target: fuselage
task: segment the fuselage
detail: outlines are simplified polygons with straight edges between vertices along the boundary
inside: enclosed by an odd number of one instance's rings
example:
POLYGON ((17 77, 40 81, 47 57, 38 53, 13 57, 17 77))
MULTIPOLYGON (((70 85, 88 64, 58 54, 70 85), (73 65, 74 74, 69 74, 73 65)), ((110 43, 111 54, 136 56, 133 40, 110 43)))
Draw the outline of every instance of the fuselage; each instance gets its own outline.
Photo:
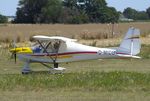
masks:
POLYGON ((101 59, 110 58, 116 58, 118 57, 116 49, 102 48, 95 47, 83 45, 75 42, 66 42, 66 46, 64 46, 60 47, 59 51, 56 53, 37 52, 31 53, 22 53, 18 54, 20 60, 21 59, 23 61, 38 62, 42 62, 46 63, 49 62, 49 63, 53 62, 53 59, 55 59, 57 63, 67 62, 71 62, 85 60, 101 59))

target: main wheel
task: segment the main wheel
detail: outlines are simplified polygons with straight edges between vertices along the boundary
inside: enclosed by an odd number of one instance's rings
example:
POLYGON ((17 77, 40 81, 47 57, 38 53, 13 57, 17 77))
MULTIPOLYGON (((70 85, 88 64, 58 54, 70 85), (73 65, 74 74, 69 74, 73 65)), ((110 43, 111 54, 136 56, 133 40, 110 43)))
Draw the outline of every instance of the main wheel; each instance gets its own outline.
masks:
POLYGON ((22 72, 23 75, 25 75, 29 74, 29 72, 22 72))
POLYGON ((58 63, 54 63, 54 68, 58 68, 58 63))

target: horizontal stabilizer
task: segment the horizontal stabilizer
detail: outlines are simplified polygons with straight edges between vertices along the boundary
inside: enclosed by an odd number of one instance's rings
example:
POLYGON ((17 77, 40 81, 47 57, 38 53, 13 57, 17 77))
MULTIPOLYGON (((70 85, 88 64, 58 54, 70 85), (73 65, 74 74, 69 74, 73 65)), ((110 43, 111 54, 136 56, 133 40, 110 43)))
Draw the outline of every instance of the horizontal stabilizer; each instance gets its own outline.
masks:
POLYGON ((141 57, 137 56, 128 55, 116 54, 120 57, 126 58, 130 58, 141 59, 141 57))

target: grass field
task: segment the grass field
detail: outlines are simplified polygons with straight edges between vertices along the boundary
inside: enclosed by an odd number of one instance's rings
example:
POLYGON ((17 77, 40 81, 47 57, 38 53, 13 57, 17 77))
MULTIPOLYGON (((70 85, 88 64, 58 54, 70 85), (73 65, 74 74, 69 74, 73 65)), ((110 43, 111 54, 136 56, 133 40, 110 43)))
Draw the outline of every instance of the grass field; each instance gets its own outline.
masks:
MULTIPOLYGON (((3 101, 78 101, 139 101, 150 101, 150 51, 149 34, 150 30, 149 27, 150 23, 127 23, 116 25, 116 32, 120 33, 119 37, 112 39, 102 39, 97 41, 97 39, 93 40, 81 40, 80 38, 80 43, 92 45, 93 42, 96 41, 96 46, 103 47, 113 46, 117 46, 121 41, 121 37, 128 28, 130 26, 135 26, 142 29, 142 33, 147 33, 142 39, 142 49, 140 55, 143 59, 129 59, 121 60, 117 59, 103 60, 95 60, 89 61, 77 62, 66 64, 61 64, 60 66, 67 68, 64 74, 48 74, 48 69, 39 64, 31 64, 31 69, 37 71, 29 75, 21 75, 20 71, 23 65, 22 61, 17 61, 17 64, 14 64, 14 60, 10 60, 10 54, 8 50, 8 44, 2 44, 5 46, 1 46, 0 55, 0 100, 3 101)), ((100 33, 105 31, 109 26, 104 24, 104 25, 99 24, 77 25, 59 25, 6 25, 0 26, 0 36, 7 35, 3 37, 13 38, 11 37, 15 34, 20 36, 22 41, 24 40, 28 40, 31 35, 43 33, 47 35, 50 33, 71 37, 75 37, 80 36, 80 34, 88 31, 89 34, 94 33, 100 33)), ((0 39, 3 40, 2 36, 0 39)))
MULTIPOLYGON (((82 39, 80 38, 84 36, 83 35, 89 36, 93 37, 92 36, 98 35, 99 36, 103 34, 107 34, 107 36, 111 36, 112 32, 111 31, 112 28, 111 24, 88 24, 74 25, 56 24, 40 24, 42 25, 34 24, 21 24, 23 25, 17 24, 10 24, 6 25, 0 25, 0 41, 6 41, 6 42, 15 38, 15 37, 19 37, 20 41, 28 41, 31 36, 36 35, 50 35, 48 36, 55 35, 59 35, 68 37, 73 38, 82 39)), ((140 29, 142 34, 142 36, 146 36, 150 34, 150 30, 149 25, 150 27, 150 22, 136 22, 134 23, 123 23, 115 24, 114 33, 115 34, 114 37, 120 36, 124 35, 124 34, 128 29, 128 28, 132 26, 140 29)))

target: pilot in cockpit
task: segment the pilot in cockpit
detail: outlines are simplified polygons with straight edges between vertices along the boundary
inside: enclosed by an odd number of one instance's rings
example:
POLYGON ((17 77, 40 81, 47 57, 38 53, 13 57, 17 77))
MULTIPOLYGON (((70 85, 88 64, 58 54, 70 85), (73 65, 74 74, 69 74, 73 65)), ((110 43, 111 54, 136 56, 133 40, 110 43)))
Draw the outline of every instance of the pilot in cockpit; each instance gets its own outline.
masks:
POLYGON ((32 46, 33 53, 43 53, 41 52, 46 53, 57 53, 59 49, 60 45, 60 42, 56 42, 58 41, 54 42, 44 43, 42 43, 42 47, 40 44, 35 44, 33 48, 32 46), (43 50, 43 48, 44 48, 44 49, 43 50))
POLYGON ((36 45, 33 47, 32 48, 33 53, 41 53, 42 47, 40 45, 36 45))

